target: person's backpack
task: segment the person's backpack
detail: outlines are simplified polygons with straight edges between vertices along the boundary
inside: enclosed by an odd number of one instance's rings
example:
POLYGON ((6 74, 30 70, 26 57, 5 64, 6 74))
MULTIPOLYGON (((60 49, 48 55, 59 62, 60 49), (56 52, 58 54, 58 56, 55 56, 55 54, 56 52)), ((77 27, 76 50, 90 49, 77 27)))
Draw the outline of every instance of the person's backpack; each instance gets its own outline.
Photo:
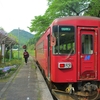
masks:
POLYGON ((24 52, 24 57, 29 57, 29 53, 28 52, 24 52))

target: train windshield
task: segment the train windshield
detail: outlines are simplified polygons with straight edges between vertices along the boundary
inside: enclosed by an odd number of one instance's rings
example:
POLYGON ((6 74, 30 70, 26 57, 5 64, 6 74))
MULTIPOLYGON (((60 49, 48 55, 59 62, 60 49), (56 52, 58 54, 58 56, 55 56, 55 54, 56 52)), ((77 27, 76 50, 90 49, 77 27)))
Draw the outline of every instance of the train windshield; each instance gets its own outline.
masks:
POLYGON ((56 43, 54 47, 53 45, 53 54, 74 54, 75 52, 75 30, 74 26, 54 26, 53 29, 53 35, 56 39, 56 43))

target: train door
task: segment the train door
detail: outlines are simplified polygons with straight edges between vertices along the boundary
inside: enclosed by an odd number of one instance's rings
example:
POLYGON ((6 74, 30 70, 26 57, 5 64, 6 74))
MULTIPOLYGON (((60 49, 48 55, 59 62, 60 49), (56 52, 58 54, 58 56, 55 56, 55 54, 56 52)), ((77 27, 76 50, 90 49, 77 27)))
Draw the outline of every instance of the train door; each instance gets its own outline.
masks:
POLYGON ((95 28, 85 28, 79 27, 78 30, 78 34, 79 32, 78 37, 78 63, 79 61, 78 66, 78 73, 79 71, 78 78, 80 80, 88 80, 97 79, 97 29, 95 28))
POLYGON ((50 33, 47 37, 47 42, 48 44, 47 48, 48 46, 48 52, 47 50, 48 54, 47 56, 48 68, 48 78, 50 78, 50 33))

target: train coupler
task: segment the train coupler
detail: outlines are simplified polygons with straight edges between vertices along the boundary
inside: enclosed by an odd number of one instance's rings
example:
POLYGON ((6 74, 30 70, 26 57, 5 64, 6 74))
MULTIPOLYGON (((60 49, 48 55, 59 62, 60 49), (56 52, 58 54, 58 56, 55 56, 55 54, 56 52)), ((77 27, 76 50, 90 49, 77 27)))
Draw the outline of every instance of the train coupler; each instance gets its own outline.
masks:
POLYGON ((70 85, 65 89, 66 93, 73 94, 75 91, 74 87, 72 87, 72 84, 68 84, 70 85))

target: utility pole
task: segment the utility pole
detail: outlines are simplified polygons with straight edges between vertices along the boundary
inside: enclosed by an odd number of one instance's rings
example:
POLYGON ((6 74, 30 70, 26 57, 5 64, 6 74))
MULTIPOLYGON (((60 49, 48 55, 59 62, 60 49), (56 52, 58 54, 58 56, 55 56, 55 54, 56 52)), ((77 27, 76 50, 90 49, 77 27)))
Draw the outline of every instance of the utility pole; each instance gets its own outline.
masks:
POLYGON ((19 55, 20 44, 19 43, 19 33, 20 29, 18 27, 18 60, 20 58, 19 55))

